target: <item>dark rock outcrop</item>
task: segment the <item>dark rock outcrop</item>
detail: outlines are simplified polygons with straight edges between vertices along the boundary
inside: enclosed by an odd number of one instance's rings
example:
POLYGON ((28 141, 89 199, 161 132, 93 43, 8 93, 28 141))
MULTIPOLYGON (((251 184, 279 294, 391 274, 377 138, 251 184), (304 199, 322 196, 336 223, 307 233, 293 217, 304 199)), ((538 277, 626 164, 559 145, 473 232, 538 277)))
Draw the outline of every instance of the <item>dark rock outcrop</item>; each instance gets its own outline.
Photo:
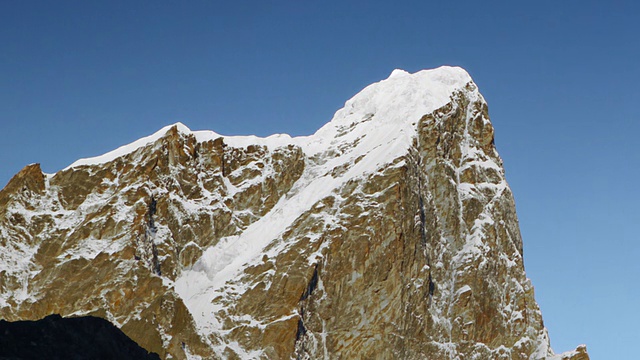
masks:
POLYGON ((122 331, 106 320, 91 316, 72 318, 63 318, 58 315, 50 315, 41 320, 33 321, 21 321, 11 322, 0 320, 0 359, 4 360, 33 359, 63 359, 68 360, 79 359, 113 359, 160 360, 158 354, 150 353, 125 335, 122 331))

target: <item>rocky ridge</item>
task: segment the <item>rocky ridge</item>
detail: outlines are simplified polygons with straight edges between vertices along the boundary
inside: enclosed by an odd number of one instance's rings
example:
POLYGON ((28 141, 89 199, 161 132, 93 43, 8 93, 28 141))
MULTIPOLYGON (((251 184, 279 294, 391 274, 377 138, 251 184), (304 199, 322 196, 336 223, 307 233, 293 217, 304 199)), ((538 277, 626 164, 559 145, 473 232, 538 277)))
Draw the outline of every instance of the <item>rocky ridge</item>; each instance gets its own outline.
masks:
POLYGON ((43 174, 37 164, 24 167, 0 193, 0 317, 9 320, 38 319, 53 313, 68 316, 95 315, 109 320, 142 346, 164 358, 224 358, 547 359, 588 359, 585 348, 554 356, 522 259, 522 245, 514 203, 494 142, 486 103, 468 74, 460 68, 444 67, 411 74, 396 69, 387 80, 370 85, 347 102, 328 124, 309 137, 227 137, 208 131, 192 131, 179 123, 102 156, 80 160, 56 174, 43 174))

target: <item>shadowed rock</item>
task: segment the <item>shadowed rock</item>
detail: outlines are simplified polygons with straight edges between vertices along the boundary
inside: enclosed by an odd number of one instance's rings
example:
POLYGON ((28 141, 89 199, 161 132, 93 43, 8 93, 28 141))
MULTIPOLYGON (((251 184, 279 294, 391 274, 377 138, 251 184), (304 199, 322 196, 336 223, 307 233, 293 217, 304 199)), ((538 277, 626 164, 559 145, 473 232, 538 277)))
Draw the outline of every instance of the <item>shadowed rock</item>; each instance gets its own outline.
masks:
POLYGON ((157 354, 148 352, 137 344, 116 327, 106 320, 92 316, 73 318, 63 318, 58 315, 51 315, 37 321, 26 321, 8 322, 0 319, 0 359, 144 359, 160 359, 157 354))

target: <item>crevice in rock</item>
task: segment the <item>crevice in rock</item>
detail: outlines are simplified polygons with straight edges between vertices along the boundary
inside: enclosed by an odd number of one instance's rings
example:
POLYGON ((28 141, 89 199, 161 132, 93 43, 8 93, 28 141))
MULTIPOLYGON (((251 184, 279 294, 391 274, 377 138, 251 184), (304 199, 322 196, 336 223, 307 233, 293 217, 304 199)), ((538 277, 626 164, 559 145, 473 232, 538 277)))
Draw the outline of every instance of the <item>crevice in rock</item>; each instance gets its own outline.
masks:
POLYGON ((428 306, 427 304, 428 308, 431 304, 435 290, 436 290, 436 285, 433 280, 432 277, 431 272, 429 273, 428 282, 428 293, 429 291, 428 306))
MULTIPOLYGON (((425 200, 423 194, 422 160, 419 151, 422 144, 418 143, 417 153, 411 154, 413 174, 412 174, 417 182, 417 186, 416 195, 418 199, 418 203, 420 235, 420 243, 426 260, 426 264, 430 267, 430 262, 428 250, 427 232, 426 228, 427 216, 427 212, 425 209, 425 200)), ((421 141, 419 137, 418 142, 421 141)))
POLYGON ((161 276, 161 268, 160 263, 158 257, 158 251, 157 246, 155 243, 155 236, 157 232, 157 228, 155 225, 154 216, 157 210, 157 201, 152 195, 148 208, 147 223, 145 235, 145 239, 151 247, 151 263, 152 271, 157 275, 161 276))
POLYGON ((226 156, 226 151, 227 145, 223 142, 222 141, 221 148, 222 146, 221 157, 221 168, 222 176, 225 177, 227 176, 227 169, 226 171, 227 165, 226 156))
POLYGON ((200 143, 195 142, 197 143, 194 146, 192 154, 191 154, 194 160, 198 159, 200 151, 200 143))
POLYGON ((295 358, 299 360, 304 359, 308 359, 309 357, 307 346, 307 342, 309 341, 307 333, 308 331, 304 324, 306 312, 304 306, 309 304, 309 298, 312 294, 319 284, 319 279, 318 264, 315 264, 314 266, 312 275, 307 284, 306 288, 302 294, 299 301, 301 302, 298 312, 298 320, 296 333, 294 350, 295 358))
POLYGON ((153 166, 151 168, 147 174, 147 177, 149 181, 153 172, 156 168, 157 167, 159 162, 159 158, 156 158, 156 159, 153 166))
POLYGON ((301 308, 300 318, 298 320, 296 332, 295 343, 295 356, 296 360, 301 360, 306 358, 305 354, 306 352, 305 343, 304 338, 307 333, 307 329, 304 325, 303 314, 303 309, 301 308))
POLYGON ((300 301, 306 300, 311 294, 314 291, 318 284, 318 274, 317 263, 314 267, 314 269, 313 274, 307 286, 300 299, 300 301))
POLYGON ((423 247, 426 247, 427 243, 426 232, 425 226, 426 218, 424 207, 424 201, 422 196, 420 194, 419 201, 419 213, 421 225, 420 227, 421 237, 421 243, 423 247))
POLYGON ((301 317, 298 321, 297 327, 296 338, 296 342, 297 342, 305 335, 307 331, 304 325, 303 319, 301 317))

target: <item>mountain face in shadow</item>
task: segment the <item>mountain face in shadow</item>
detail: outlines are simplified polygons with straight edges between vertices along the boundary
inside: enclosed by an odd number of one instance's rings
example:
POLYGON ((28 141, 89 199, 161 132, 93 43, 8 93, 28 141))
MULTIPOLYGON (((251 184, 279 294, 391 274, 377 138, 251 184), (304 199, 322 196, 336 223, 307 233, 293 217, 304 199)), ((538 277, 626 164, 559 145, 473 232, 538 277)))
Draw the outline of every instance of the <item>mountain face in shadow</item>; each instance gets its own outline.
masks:
POLYGON ((156 353, 150 353, 141 347, 108 321, 100 318, 90 316, 73 318, 63 318, 58 315, 51 315, 37 321, 23 321, 11 322, 0 320, 0 359, 4 360, 25 359, 155 359, 160 359, 156 353))

